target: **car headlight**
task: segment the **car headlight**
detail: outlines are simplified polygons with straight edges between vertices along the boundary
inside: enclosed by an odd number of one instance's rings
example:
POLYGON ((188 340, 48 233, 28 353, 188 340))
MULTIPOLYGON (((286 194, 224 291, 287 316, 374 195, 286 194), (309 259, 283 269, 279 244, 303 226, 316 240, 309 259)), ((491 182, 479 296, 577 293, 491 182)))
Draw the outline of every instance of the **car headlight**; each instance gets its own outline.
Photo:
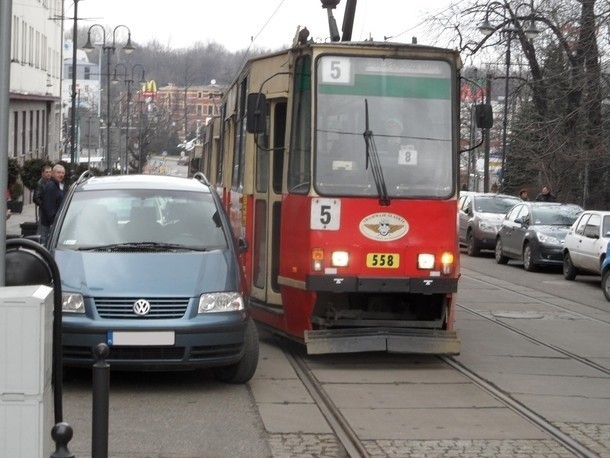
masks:
POLYGON ((198 313, 203 313, 222 312, 243 310, 245 308, 243 298, 241 294, 236 292, 224 292, 220 293, 205 293, 200 296, 198 308, 198 313))
POLYGON ((479 229, 483 231, 491 231, 495 232, 497 228, 497 225, 487 221, 481 220, 479 222, 479 229))
POLYGON ((536 233, 537 237, 539 241, 539 242, 551 245, 561 245, 561 241, 557 238, 556 237, 541 233, 536 233))
POLYGON ((85 313, 85 308, 83 295, 79 293, 72 293, 62 292, 62 311, 68 313, 85 313))

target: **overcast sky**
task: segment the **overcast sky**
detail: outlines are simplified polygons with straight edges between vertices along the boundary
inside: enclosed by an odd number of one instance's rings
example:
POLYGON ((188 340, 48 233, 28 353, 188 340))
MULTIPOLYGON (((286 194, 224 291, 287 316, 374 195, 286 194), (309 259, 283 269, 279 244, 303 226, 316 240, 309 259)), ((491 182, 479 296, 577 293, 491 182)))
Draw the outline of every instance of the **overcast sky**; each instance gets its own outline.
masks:
MULTIPOLYGON (((131 31, 133 41, 145 44, 155 39, 173 49, 189 47, 198 41, 205 44, 214 41, 233 51, 247 49, 251 45, 256 48, 276 50, 290 45, 298 26, 307 26, 311 38, 324 40, 329 34, 327 14, 318 0, 172 0, 163 2, 147 0, 78 0, 78 14, 80 28, 99 23, 113 28, 119 25, 126 25, 131 31)), ((424 38, 426 30, 421 24, 428 15, 441 11, 449 5, 450 0, 358 0, 352 40, 372 39, 382 41, 386 37, 394 37, 391 41, 411 42, 411 36, 417 36, 421 44, 431 44, 424 38)), ((333 12, 340 32, 346 0, 342 0, 333 12)), ((66 17, 73 16, 73 4, 66 3, 66 17)))

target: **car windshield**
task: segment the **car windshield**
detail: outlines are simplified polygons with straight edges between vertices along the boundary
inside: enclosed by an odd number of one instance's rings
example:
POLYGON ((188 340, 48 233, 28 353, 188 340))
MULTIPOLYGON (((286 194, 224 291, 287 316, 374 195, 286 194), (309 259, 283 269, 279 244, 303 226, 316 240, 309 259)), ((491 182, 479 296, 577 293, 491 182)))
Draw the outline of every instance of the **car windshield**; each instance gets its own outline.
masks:
POLYGON ((59 234, 57 247, 63 249, 90 249, 109 245, 138 244, 146 243, 150 246, 155 244, 201 250, 227 248, 227 243, 215 202, 209 193, 162 190, 114 189, 76 192, 71 200, 59 234))
POLYGON ((494 196, 479 196, 475 198, 475 208, 477 212, 501 214, 506 214, 510 208, 520 202, 520 199, 508 197, 494 196))
POLYGON ((583 209, 578 206, 572 205, 557 205, 555 206, 535 206, 532 210, 532 224, 539 225, 571 226, 576 220, 583 210, 583 209))

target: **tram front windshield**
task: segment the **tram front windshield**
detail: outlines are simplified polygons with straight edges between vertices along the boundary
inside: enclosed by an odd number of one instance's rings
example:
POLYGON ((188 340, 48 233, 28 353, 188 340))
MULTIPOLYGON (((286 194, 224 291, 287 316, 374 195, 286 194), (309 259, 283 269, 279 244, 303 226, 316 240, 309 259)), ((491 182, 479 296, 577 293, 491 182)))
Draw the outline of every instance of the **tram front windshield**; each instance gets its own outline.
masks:
POLYGON ((379 173, 375 179, 373 170, 376 163, 380 167, 388 198, 420 197, 445 198, 453 194, 454 184, 452 144, 452 73, 450 64, 444 61, 340 56, 325 55, 317 61, 317 95, 315 180, 316 190, 320 195, 375 196, 379 194, 379 173))

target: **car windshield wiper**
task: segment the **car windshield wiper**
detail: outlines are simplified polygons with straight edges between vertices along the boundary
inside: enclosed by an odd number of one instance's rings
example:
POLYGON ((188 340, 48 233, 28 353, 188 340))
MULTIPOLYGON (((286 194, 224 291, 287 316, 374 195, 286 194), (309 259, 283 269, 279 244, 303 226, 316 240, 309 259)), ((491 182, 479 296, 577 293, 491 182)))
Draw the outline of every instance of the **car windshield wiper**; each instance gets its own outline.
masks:
POLYGON ((209 248, 189 246, 181 244, 154 242, 127 242, 125 243, 118 243, 103 245, 79 247, 78 251, 116 251, 131 250, 154 251, 175 250, 198 251, 208 251, 209 248))

